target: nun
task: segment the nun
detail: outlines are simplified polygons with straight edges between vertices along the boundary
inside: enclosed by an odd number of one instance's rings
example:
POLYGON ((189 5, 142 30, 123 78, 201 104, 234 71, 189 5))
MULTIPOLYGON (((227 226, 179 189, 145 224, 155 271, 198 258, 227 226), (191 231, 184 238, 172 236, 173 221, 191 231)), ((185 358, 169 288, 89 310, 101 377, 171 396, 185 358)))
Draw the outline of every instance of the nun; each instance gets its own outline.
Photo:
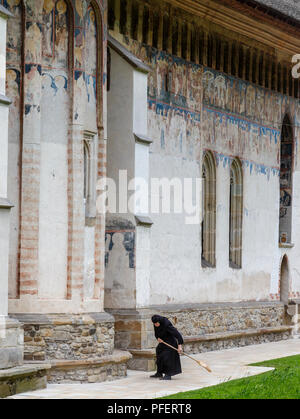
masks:
POLYGON ((182 351, 183 338, 179 332, 166 317, 163 317, 155 314, 152 319, 154 326, 155 337, 159 343, 156 349, 156 356, 157 370, 156 374, 152 375, 151 378, 157 378, 163 380, 171 380, 171 377, 182 373, 181 364, 179 355, 182 351), (163 342, 165 342, 177 349, 177 351, 165 345, 163 342))

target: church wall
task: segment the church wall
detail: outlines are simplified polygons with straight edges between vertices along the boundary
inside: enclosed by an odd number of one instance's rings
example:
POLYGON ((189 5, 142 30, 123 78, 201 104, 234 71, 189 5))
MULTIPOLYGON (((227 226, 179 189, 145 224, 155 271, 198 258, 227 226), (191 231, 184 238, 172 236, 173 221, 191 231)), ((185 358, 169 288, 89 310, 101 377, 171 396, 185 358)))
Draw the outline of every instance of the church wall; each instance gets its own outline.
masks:
POLYGON ((19 163, 21 148, 20 144, 21 116, 20 112, 21 108, 21 93, 23 81, 21 53, 22 49, 22 34, 23 30, 22 23, 22 19, 23 11, 21 1, 17 2, 10 2, 10 6, 14 17, 8 21, 7 30, 8 39, 7 40, 7 60, 6 85, 7 95, 11 98, 12 103, 9 109, 9 138, 8 146, 9 150, 8 157, 8 168, 9 172, 8 181, 8 198, 14 205, 11 211, 10 228, 10 232, 9 283, 9 296, 12 298, 17 296, 18 292, 17 286, 18 276, 18 262, 19 222, 20 200, 20 161, 19 163))
POLYGON ((96 214, 96 179, 105 175, 106 165, 106 112, 102 111, 106 101, 106 48, 101 46, 106 45, 106 2, 50 0, 41 1, 31 0, 24 3, 20 0, 1 0, 5 7, 12 11, 15 17, 8 27, 7 72, 7 92, 13 99, 10 116, 9 133, 9 197, 15 206, 12 214, 9 281, 11 312, 71 311, 76 298, 81 303, 77 306, 79 311, 96 310, 103 310, 104 292, 104 217, 96 214), (88 211, 83 200, 83 139, 86 135, 91 143, 91 197, 88 211), (85 309, 87 300, 93 300, 95 304, 85 309), (68 309, 58 301, 67 302, 68 309))
POLYGON ((67 281, 68 213, 68 126, 70 115, 70 101, 68 92, 69 76, 68 62, 69 18, 67 3, 62 1, 55 5, 50 2, 44 3, 42 41, 43 48, 42 61, 41 124, 40 189, 39 220, 39 298, 55 298, 62 299, 66 297, 67 281))
MULTIPOLYGON (((115 180, 116 188, 116 198, 119 197, 119 192, 122 184, 119 184, 119 170, 127 171, 128 181, 134 177, 135 169, 135 144, 133 132, 134 106, 134 93, 135 87, 134 72, 130 64, 123 60, 116 52, 111 51, 111 83, 108 95, 108 138, 107 169, 108 177, 115 180)), ((106 227, 105 288, 105 308, 115 308, 119 307, 134 308, 136 304, 135 255, 136 241, 136 234, 133 214, 127 214, 126 207, 122 214, 107 214, 106 227)), ((117 198, 116 204, 118 209, 122 202, 117 198)))
MULTIPOLYGON (((148 135, 153 141, 150 150, 150 177, 193 178, 202 176, 202 157, 204 150, 211 150, 215 155, 217 171, 217 268, 201 268, 201 225, 189 226, 184 223, 184 217, 176 214, 166 215, 151 214, 154 223, 151 230, 150 287, 150 305, 278 299, 278 266, 282 252, 278 247, 279 209, 279 165, 281 126, 284 115, 288 112, 297 125, 298 100, 200 65, 195 64, 112 32, 128 49, 153 68, 148 79, 148 135), (241 159, 244 180, 243 247, 243 265, 241 270, 230 268, 228 259, 229 247, 229 168, 234 157, 241 159), (169 88, 165 89, 166 77, 169 88)), ((299 294, 297 269, 299 264, 292 255, 297 252, 297 242, 295 248, 287 250, 291 258, 293 288, 290 295, 296 298, 299 294)), ((295 178, 298 170, 298 127, 295 131, 295 178)), ((295 194, 293 212, 295 221, 298 198, 295 194)), ((294 222, 293 229, 295 242, 298 222, 294 222)))

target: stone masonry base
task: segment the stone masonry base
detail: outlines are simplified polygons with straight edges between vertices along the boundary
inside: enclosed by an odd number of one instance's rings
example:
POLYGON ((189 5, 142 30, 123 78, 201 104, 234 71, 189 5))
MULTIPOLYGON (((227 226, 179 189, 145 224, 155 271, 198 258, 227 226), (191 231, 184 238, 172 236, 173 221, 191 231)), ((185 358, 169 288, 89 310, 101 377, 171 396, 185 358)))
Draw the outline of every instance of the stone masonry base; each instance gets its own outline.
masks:
POLYGON ((165 306, 156 306, 148 309, 132 310, 109 310, 116 320, 115 327, 115 343, 117 348, 130 351, 132 355, 129 365, 129 369, 152 371, 155 367, 155 350, 156 342, 151 321, 151 316, 156 313, 169 318, 182 334, 185 342, 184 349, 186 353, 197 353, 242 346, 278 341, 290 338, 292 333, 292 327, 284 305, 279 302, 242 302, 240 303, 231 303, 165 306))
POLYGON ((20 322, 24 324, 24 361, 49 361, 98 359, 106 355, 112 355, 114 348, 114 321, 113 317, 106 313, 91 313, 79 315, 57 314, 53 315, 35 314, 22 314, 14 315, 20 322))
POLYGON ((263 329, 255 331, 244 331, 233 334, 225 335, 227 334, 218 334, 215 336, 204 336, 199 339, 198 337, 185 337, 184 351, 189 354, 195 354, 199 353, 233 348, 265 343, 291 339, 291 327, 283 327, 279 329, 273 328, 263 330, 263 329))
POLYGON ((14 315, 24 326, 24 361, 31 363, 44 362, 52 366, 48 373, 48 383, 69 382, 99 382, 124 377, 127 373, 127 363, 131 357, 130 353, 123 351, 114 351, 114 318, 106 313, 91 313, 78 315, 58 314, 53 315, 33 314, 14 315))
POLYGON ((98 360, 74 361, 52 361, 51 368, 48 373, 48 383, 96 383, 124 378, 127 376, 127 363, 132 357, 130 353, 125 351, 119 351, 115 350, 112 355, 105 356, 98 360))

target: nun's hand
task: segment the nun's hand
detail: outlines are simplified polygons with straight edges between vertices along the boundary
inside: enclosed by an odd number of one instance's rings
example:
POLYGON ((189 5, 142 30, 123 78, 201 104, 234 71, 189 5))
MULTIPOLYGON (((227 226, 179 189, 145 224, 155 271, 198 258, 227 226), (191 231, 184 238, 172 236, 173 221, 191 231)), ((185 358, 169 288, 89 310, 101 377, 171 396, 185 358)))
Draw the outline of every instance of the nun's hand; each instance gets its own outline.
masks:
POLYGON ((163 343, 163 340, 159 338, 157 339, 159 343, 163 343))
POLYGON ((178 353, 181 354, 183 352, 182 345, 178 345, 178 353))

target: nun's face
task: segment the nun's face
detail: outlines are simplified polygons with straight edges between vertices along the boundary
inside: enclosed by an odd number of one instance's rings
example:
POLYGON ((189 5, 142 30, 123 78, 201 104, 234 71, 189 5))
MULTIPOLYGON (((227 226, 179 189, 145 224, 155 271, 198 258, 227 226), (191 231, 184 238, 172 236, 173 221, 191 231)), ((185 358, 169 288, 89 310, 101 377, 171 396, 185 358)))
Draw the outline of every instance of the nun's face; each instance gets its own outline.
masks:
POLYGON ((158 322, 156 323, 154 323, 154 325, 155 327, 159 327, 160 325, 160 323, 158 322))

